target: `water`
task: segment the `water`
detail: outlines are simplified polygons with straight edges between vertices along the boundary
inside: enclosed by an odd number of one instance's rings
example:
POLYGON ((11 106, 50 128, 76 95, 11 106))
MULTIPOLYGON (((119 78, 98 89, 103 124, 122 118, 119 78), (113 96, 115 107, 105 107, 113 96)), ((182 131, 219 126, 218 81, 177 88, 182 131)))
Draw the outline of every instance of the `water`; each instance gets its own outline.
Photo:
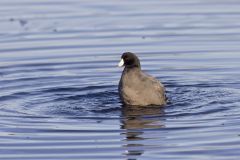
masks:
POLYGON ((34 0, 10 1, 1 0, 0 5, 0 136, 0 159, 5 160, 52 159, 82 159, 86 160, 103 159, 155 160, 160 159, 218 160, 223 159, 234 160, 239 159, 240 141, 240 89, 240 21, 240 2, 235 0, 187 0, 179 1, 175 0, 165 1, 154 0, 144 1, 129 1, 125 0, 113 1, 82 1, 74 0, 66 1, 34 0), (122 69, 116 67, 120 59, 121 54, 126 51, 136 52, 141 59, 142 67, 145 71, 161 80, 166 87, 169 101, 167 107, 129 108, 123 107, 118 96, 117 87, 122 69))

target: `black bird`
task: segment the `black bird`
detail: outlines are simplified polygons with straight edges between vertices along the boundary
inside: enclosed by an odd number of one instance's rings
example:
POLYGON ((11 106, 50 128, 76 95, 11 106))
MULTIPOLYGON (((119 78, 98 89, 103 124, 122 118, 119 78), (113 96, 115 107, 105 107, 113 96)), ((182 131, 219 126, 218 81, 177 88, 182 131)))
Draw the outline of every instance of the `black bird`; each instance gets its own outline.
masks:
POLYGON ((120 61, 118 66, 120 67, 124 66, 125 67, 122 73, 118 88, 120 97, 124 104, 129 105, 139 106, 158 105, 165 105, 166 103, 165 89, 163 84, 159 81, 153 77, 144 73, 141 69, 140 61, 138 57, 133 53, 129 52, 126 52, 122 54, 121 61, 120 61))

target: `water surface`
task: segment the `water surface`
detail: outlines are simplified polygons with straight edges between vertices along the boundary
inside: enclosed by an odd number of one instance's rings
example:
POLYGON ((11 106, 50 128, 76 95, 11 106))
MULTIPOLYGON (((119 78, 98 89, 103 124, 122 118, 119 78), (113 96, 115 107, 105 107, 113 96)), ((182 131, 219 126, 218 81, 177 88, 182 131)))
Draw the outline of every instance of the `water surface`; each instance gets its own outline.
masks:
POLYGON ((240 63, 240 2, 233 0, 187 0, 179 1, 175 0, 165 1, 154 0, 144 1, 129 1, 125 0, 113 1, 82 1, 72 0, 68 1, 40 0, 4 1, 0 1, 0 141, 0 159, 6 160, 51 159, 82 159, 86 160, 101 159, 132 159, 153 160, 157 159, 182 160, 190 159, 201 160, 238 159, 240 155, 240 108, 240 63), (168 106, 161 108, 157 106, 145 108, 127 108, 122 105, 118 96, 117 87, 122 69, 116 67, 121 55, 125 51, 136 52, 141 60, 144 71, 160 79, 166 87, 169 100, 168 106))

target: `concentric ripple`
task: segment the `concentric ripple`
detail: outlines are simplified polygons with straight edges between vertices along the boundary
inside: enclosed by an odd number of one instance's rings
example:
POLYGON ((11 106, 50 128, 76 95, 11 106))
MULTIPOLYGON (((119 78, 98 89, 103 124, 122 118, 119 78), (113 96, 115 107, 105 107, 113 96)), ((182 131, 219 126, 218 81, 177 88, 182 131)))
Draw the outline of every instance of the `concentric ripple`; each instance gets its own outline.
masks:
POLYGON ((216 160, 223 159, 234 160, 239 158, 240 142, 240 73, 240 34, 239 23, 235 20, 240 18, 240 2, 224 0, 218 2, 205 0, 165 1, 154 0, 146 1, 79 1, 75 0, 54 2, 49 0, 24 0, 20 2, 14 1, 0 1, 0 126, 0 159, 5 160, 52 160, 97 159, 107 160, 124 159, 135 160, 139 159, 150 160, 160 159, 183 160, 216 160), (155 106, 143 107, 131 107, 123 106, 119 98, 117 88, 122 69, 116 67, 121 55, 124 51, 132 51, 137 53, 141 60, 142 67, 145 71, 161 80, 167 89, 168 104, 164 107, 155 106))

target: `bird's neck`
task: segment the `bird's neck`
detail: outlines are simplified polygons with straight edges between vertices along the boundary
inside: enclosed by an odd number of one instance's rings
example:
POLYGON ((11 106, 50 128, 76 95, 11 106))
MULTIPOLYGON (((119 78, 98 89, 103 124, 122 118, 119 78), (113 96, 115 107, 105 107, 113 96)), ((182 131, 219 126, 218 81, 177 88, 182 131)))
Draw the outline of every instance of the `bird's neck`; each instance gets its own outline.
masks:
POLYGON ((123 71, 123 72, 128 73, 132 73, 141 71, 141 68, 139 67, 125 67, 123 71))

